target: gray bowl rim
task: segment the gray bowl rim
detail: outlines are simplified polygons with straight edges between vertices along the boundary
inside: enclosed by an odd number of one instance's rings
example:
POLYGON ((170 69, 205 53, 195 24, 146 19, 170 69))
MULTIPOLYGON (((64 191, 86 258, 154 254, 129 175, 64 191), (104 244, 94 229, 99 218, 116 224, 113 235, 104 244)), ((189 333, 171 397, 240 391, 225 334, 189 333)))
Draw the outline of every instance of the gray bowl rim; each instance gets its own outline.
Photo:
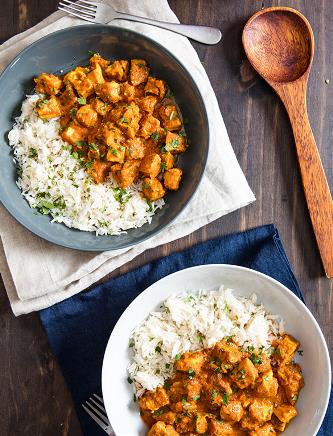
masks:
MULTIPOLYGON (((85 24, 72 26, 50 33, 30 44, 16 55, 14 59, 7 65, 0 75, 0 86, 4 76, 9 73, 11 68, 15 65, 22 55, 34 48, 43 40, 50 39, 59 34, 74 31, 81 28, 85 29, 98 28, 101 30, 114 30, 128 32, 146 40, 146 41, 155 46, 165 54, 172 58, 188 76, 194 88, 202 102, 202 106, 204 110, 204 115, 207 126, 208 137, 207 152, 203 165, 203 169, 196 187, 184 204, 182 208, 177 215, 151 234, 143 237, 139 241, 126 243, 121 247, 116 248, 110 247, 108 249, 95 247, 93 248, 83 248, 73 244, 60 243, 51 235, 48 237, 42 236, 38 230, 32 231, 26 223, 16 217, 10 202, 4 201, 0 198, 2 204, 14 219, 18 222, 25 228, 33 234, 36 235, 42 239, 59 246, 80 251, 91 252, 100 252, 118 250, 135 246, 155 236, 173 223, 185 210, 195 195, 201 183, 206 168, 210 147, 210 129, 205 101, 200 90, 190 72, 181 61, 166 48, 155 40, 139 32, 130 29, 112 25, 96 24, 85 24)), ((117 235, 99 235, 98 238, 112 238, 117 237, 117 235)))

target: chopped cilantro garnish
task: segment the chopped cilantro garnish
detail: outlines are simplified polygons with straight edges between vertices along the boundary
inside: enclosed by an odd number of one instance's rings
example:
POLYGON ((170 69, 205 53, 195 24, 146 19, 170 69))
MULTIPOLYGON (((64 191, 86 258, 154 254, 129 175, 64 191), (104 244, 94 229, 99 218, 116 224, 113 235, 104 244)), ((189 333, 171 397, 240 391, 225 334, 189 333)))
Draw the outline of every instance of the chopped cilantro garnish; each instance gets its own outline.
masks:
POLYGON ((191 379, 195 376, 195 372, 191 367, 188 371, 189 378, 191 379))
POLYGON ((179 144, 179 140, 177 139, 171 139, 170 143, 169 143, 172 148, 175 149, 176 149, 179 144))
POLYGON ((151 136, 152 140, 155 142, 157 142, 159 139, 159 132, 156 131, 152 133, 151 136))
POLYGON ((31 148, 29 149, 29 153, 28 157, 30 158, 34 158, 38 157, 38 152, 35 148, 31 148))
POLYGON ((78 97, 80 98, 77 98, 78 103, 81 105, 85 105, 86 103, 86 98, 82 97, 78 97))
POLYGON ((180 354, 176 354, 175 356, 175 360, 179 360, 181 357, 181 355, 180 354))
POLYGON ((167 390, 171 389, 170 388, 170 384, 167 380, 164 384, 164 388, 167 390))
POLYGON ((229 395, 228 393, 224 393, 222 397, 223 401, 224 404, 227 405, 229 401, 229 395))
POLYGON ((186 396, 183 396, 181 402, 183 406, 187 401, 186 396))
POLYGON ((76 108, 72 108, 70 111, 70 115, 72 120, 74 120, 77 110, 76 108))
POLYGON ((160 171, 163 172, 167 169, 167 164, 165 162, 161 162, 160 167, 160 171))
POLYGON ((122 117, 120 120, 121 123, 128 123, 128 121, 126 117, 122 117))
POLYGON ((259 365, 263 362, 262 361, 261 357, 254 353, 252 353, 250 357, 250 361, 251 360, 253 364, 258 365, 259 365))
POLYGON ((215 390, 213 390, 211 394, 211 399, 214 400, 217 396, 217 391, 215 390))
POLYGON ((292 401, 297 401, 298 397, 297 395, 294 395, 291 397, 292 401))
POLYGON ((201 400, 200 399, 200 394, 194 396, 191 398, 195 401, 201 400))
POLYGON ((154 209, 153 206, 152 202, 150 200, 146 199, 147 205, 148 203, 149 211, 149 212, 153 212, 154 209))
POLYGON ((89 56, 98 55, 99 55, 99 53, 95 51, 91 50, 88 50, 88 52, 89 56))

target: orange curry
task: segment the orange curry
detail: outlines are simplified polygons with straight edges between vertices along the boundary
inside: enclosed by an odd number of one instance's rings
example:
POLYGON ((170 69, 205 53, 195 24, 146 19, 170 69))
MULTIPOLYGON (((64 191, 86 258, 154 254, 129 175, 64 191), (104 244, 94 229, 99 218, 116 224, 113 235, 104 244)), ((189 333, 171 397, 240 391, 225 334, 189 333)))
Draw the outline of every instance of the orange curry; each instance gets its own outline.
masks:
POLYGON ((140 59, 108 61, 95 53, 90 59, 89 66, 80 66, 62 76, 44 73, 35 79, 36 91, 44 95, 36 102, 37 114, 44 120, 60 117, 60 134, 63 140, 67 142, 73 156, 80 160, 96 183, 104 182, 111 174, 120 188, 124 189, 141 179, 143 195, 152 202, 163 197, 167 190, 178 190, 182 175, 182 170, 175 166, 178 155, 184 152, 187 146, 186 136, 180 112, 165 82, 150 75, 150 70, 145 60, 140 59))
POLYGON ((139 400, 141 418, 150 428, 147 436, 173 436, 182 435, 193 436, 199 434, 219 436, 239 436, 243 435, 258 436, 272 436, 284 431, 287 425, 297 414, 295 406, 300 391, 304 384, 300 365, 291 361, 300 344, 291 336, 286 334, 280 339, 275 341, 268 350, 256 349, 250 346, 244 349, 236 345, 231 338, 224 338, 212 348, 194 352, 188 352, 176 357, 173 377, 165 383, 164 387, 160 387, 153 391, 146 391, 139 400))

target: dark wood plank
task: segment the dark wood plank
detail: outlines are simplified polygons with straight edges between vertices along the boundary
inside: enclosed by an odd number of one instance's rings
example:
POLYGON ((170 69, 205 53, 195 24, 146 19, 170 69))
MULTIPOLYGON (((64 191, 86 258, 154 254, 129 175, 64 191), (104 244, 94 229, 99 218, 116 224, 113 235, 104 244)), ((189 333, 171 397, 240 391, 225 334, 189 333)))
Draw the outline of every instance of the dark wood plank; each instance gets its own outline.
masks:
MULTIPOLYGON (((287 116, 276 95, 250 68, 241 47, 241 34, 242 28, 249 16, 261 8, 281 4, 278 0, 253 1, 249 0, 169 0, 170 5, 182 22, 207 24, 220 27, 223 33, 223 42, 211 48, 194 43, 216 93, 233 146, 240 163, 257 198, 256 203, 219 220, 183 239, 149 251, 104 279, 126 271, 139 265, 192 245, 202 240, 272 222, 276 224, 295 273, 304 291, 307 303, 323 330, 331 351, 333 351, 333 317, 332 313, 333 283, 324 277, 302 190, 292 134, 287 116)), ((70 398, 58 367, 50 352, 47 341, 36 314, 15 318, 12 314, 2 284, 0 294, 0 353, 1 357, 0 390, 5 400, 0 405, 0 435, 81 435, 70 398)), ((316 48, 313 69, 310 77, 308 95, 309 115, 331 189, 333 188, 333 155, 331 143, 333 96, 333 79, 332 75, 333 55, 333 11, 326 0, 284 0, 283 5, 297 8, 307 16, 314 29, 316 48), (330 79, 330 84, 325 83, 325 79, 330 79)), ((0 42, 35 24, 56 9, 57 0, 2 0, 0 20, 0 42)))

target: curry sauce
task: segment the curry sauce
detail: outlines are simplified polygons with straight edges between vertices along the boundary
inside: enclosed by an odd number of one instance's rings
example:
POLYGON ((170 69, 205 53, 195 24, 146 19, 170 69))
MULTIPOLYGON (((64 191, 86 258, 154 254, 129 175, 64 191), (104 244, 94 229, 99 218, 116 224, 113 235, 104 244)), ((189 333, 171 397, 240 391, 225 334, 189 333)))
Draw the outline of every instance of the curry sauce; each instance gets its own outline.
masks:
POLYGON ((165 82, 150 75, 150 70, 145 60, 139 59, 109 61, 95 53, 91 58, 88 66, 79 66, 61 76, 43 73, 35 79, 37 93, 44 95, 36 102, 37 115, 44 120, 60 118, 60 134, 62 139, 69 144, 73 156, 79 160, 96 183, 103 183, 108 177, 112 176, 122 190, 141 179, 143 195, 151 202, 163 197, 168 190, 178 190, 182 176, 182 171, 176 164, 178 155, 183 153, 187 147, 186 135, 179 109, 165 82))
POLYGON ((245 349, 237 345, 231 337, 225 338, 211 348, 193 352, 188 352, 176 357, 173 376, 163 386, 153 391, 146 391, 139 400, 140 412, 142 418, 149 427, 148 436, 170 436, 185 435, 190 436, 200 434, 219 436, 227 435, 232 436, 272 436, 283 432, 288 424, 297 414, 295 407, 299 393, 304 384, 300 365, 291 360, 299 347, 299 342, 286 333, 281 339, 275 341, 268 350, 249 346, 245 349))

